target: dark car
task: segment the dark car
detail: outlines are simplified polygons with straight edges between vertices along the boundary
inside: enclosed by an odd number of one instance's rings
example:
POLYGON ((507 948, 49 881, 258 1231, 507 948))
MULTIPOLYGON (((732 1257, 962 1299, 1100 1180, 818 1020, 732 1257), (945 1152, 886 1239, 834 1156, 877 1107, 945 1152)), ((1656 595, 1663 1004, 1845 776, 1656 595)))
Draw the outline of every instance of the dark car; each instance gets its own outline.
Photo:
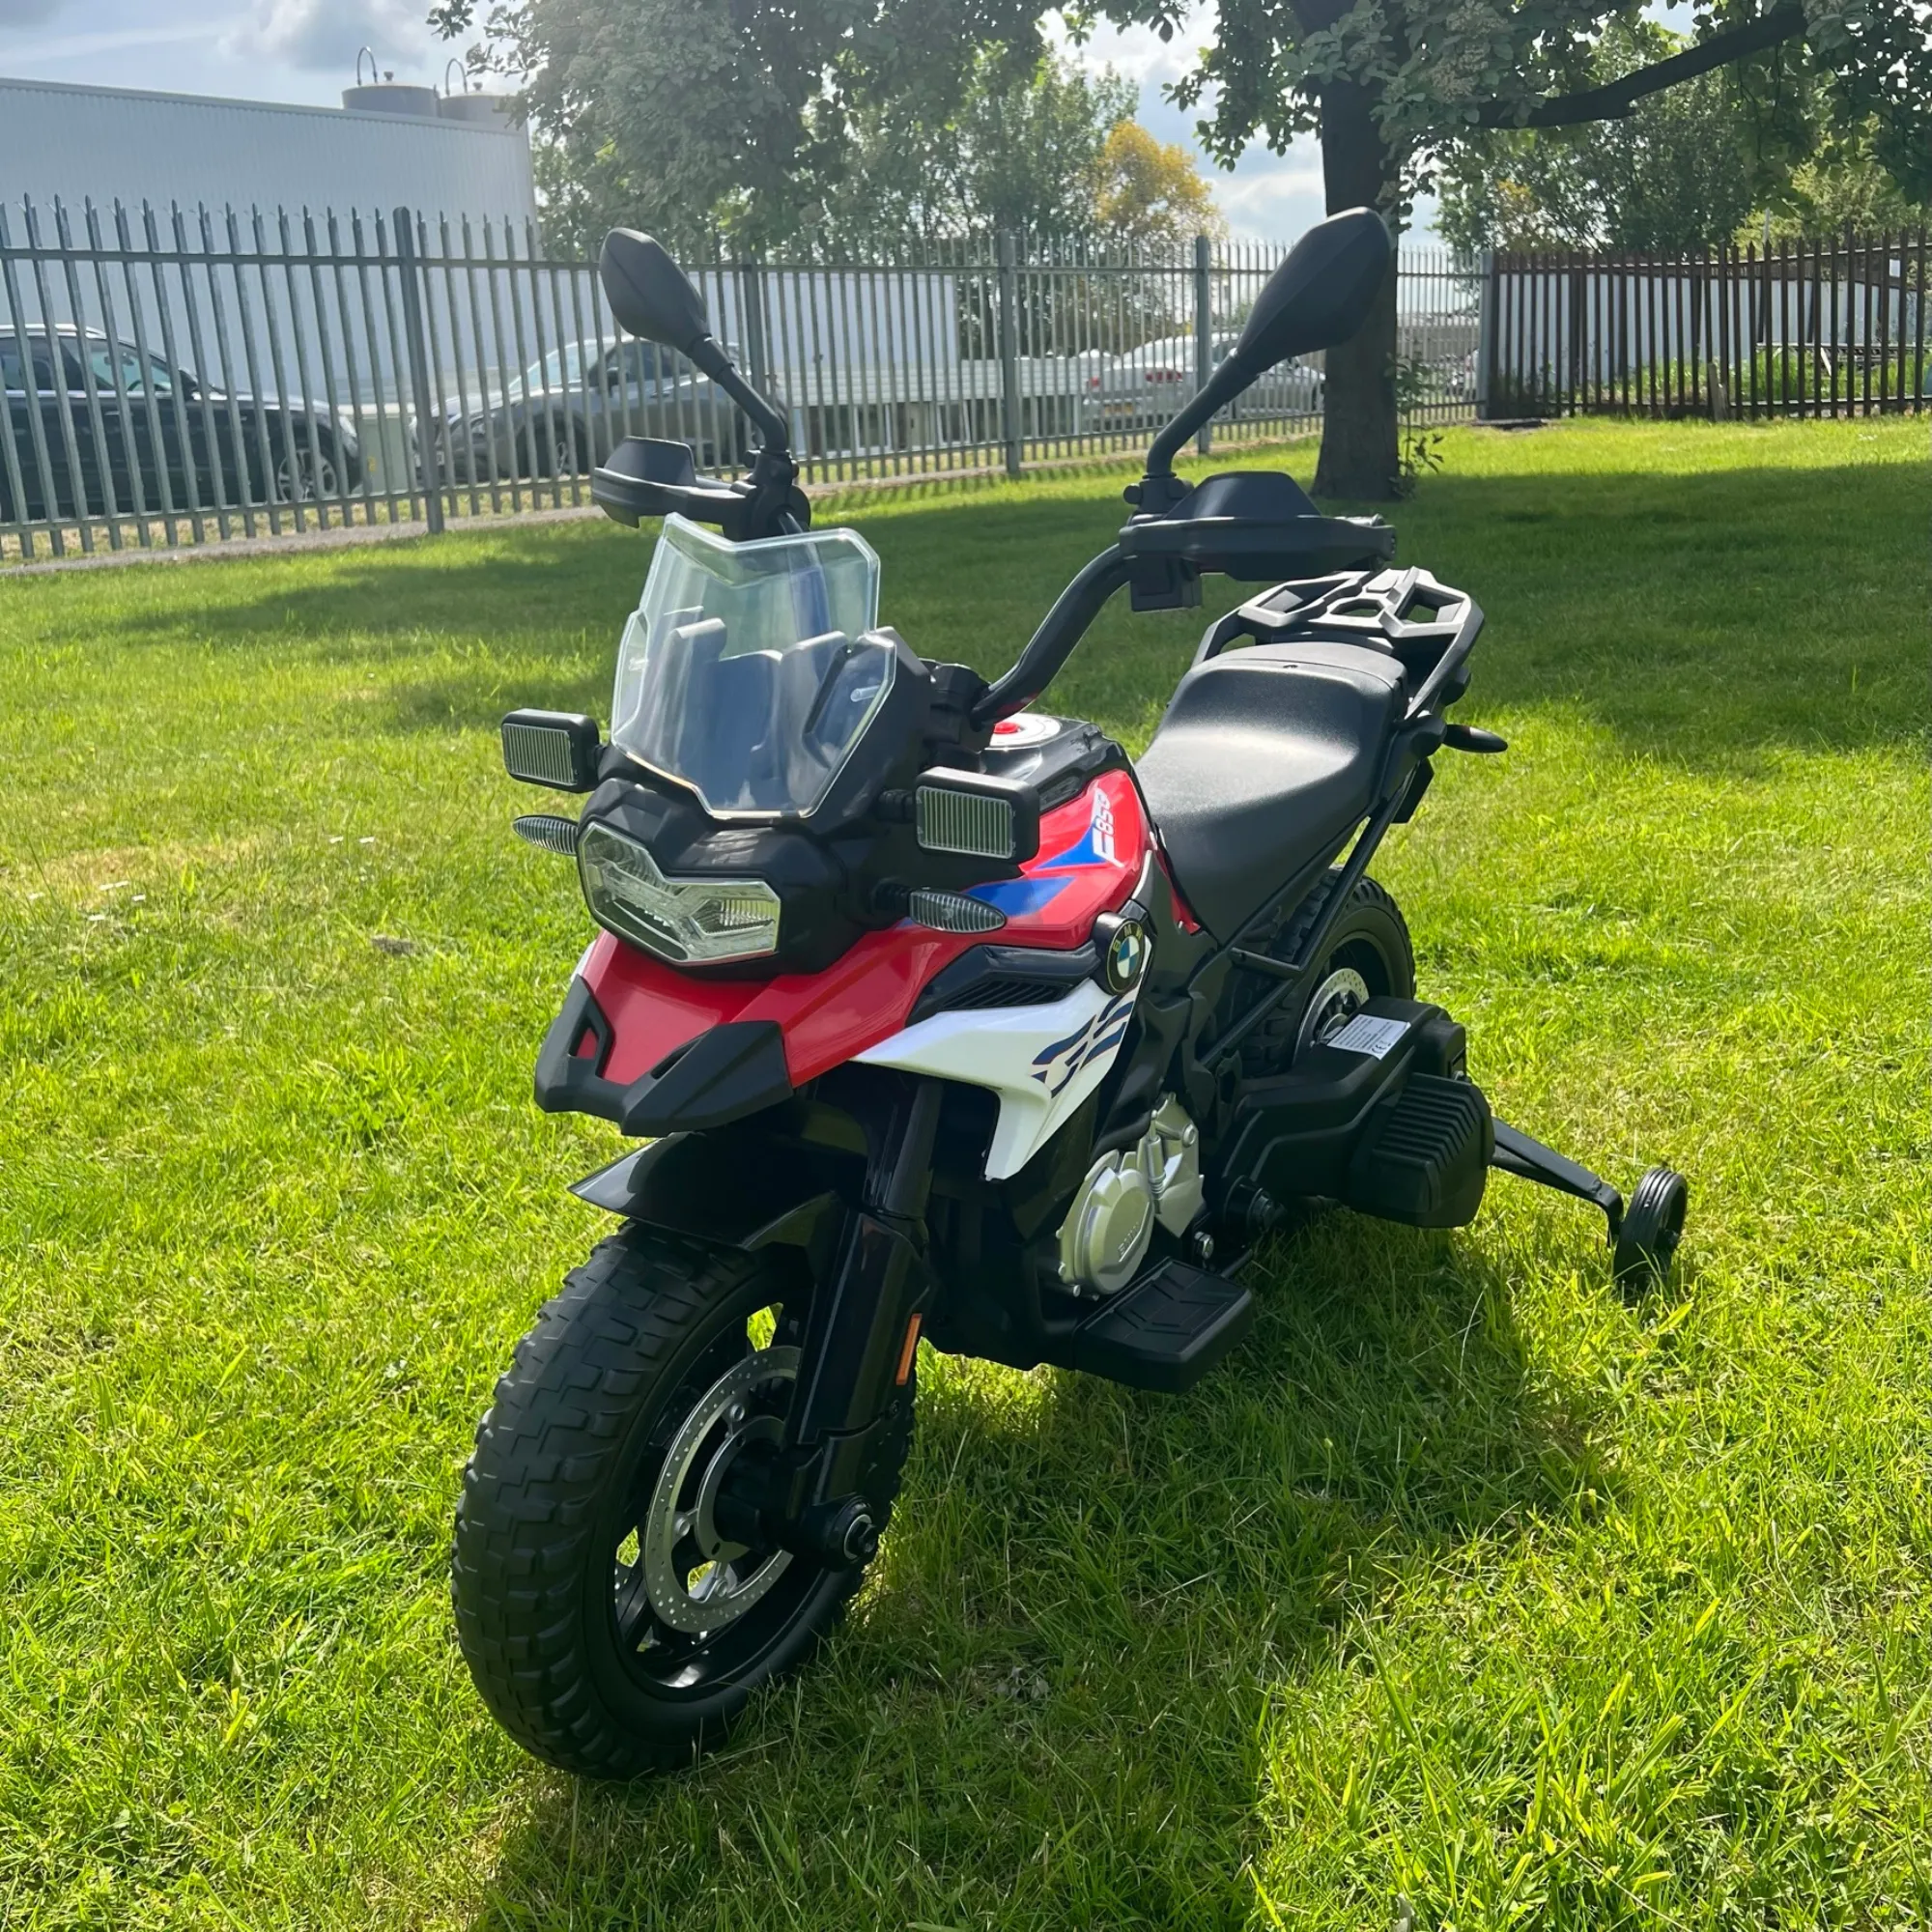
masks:
POLYGON ((462 399, 445 396, 446 458, 458 482, 474 483, 497 477, 586 474, 628 435, 643 435, 690 442, 701 469, 729 469, 751 460, 749 425, 738 409, 676 352, 636 339, 607 346, 591 340, 562 344, 502 385, 462 399))
POLYGON ((5 390, 6 421, 0 432, 0 520, 177 514, 220 506, 339 497, 361 480, 361 455, 352 429, 323 406, 299 401, 276 402, 225 393, 158 356, 72 326, 18 327, 0 322, 0 386, 5 390))

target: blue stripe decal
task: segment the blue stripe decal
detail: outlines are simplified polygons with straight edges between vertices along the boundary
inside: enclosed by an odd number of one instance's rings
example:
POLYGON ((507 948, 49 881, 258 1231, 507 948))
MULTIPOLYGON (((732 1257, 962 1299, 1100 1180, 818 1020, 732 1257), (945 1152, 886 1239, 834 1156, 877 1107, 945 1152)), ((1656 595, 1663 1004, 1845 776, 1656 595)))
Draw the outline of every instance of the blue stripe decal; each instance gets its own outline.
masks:
POLYGON ((993 882, 971 888, 967 895, 1000 910, 1010 919, 1023 917, 1042 910, 1065 890, 1069 882, 1061 878, 1023 877, 1018 879, 993 882))

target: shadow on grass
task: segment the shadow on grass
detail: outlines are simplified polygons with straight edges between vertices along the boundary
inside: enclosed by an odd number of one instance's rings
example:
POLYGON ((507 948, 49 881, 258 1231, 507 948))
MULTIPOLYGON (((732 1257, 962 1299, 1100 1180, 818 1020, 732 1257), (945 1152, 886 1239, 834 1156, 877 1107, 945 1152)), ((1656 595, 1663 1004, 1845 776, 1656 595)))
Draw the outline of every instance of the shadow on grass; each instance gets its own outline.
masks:
MULTIPOLYGON (((1470 714, 1554 705, 1605 725, 1647 753, 1697 763, 1779 745, 1845 749, 1904 740, 1922 730, 1926 710, 1916 628, 1898 584, 1897 555, 1924 507, 1922 481, 1902 465, 1719 470, 1685 476, 1590 473, 1430 477, 1416 500, 1388 510, 1402 533, 1401 556, 1473 591, 1491 621, 1476 660, 1470 714)), ((455 544, 343 557, 320 580, 196 609, 196 635, 221 644, 359 662, 397 674, 384 717, 391 729, 487 728, 513 703, 600 704, 616 634, 647 568, 648 544, 632 532, 574 525, 492 532, 466 557, 455 544), (463 662, 412 677, 409 665, 454 655, 463 662)), ((884 615, 928 655, 962 659, 991 675, 1010 660, 1072 570, 1108 540, 1122 511, 1105 486, 1092 499, 950 499, 856 519, 885 559, 884 615)), ((1166 697, 1204 618, 1243 593, 1216 579, 1203 613, 1133 619, 1119 599, 1068 667, 1057 701, 1131 728, 1166 697)), ((169 629, 177 618, 154 609, 125 615, 130 634, 169 629)))
POLYGON ((1468 1246, 1332 1214, 1267 1256, 1256 1335, 1187 1398, 1159 1399, 1048 1371, 1027 1381, 975 1371, 927 1388, 906 1494, 861 1611, 801 1678, 758 1700, 722 1754, 675 1776, 607 1788, 531 1771, 533 1806, 501 1843, 478 1924, 492 1929, 549 1923, 979 1923, 992 1909, 1016 1923, 1242 1925, 1253 1911, 1243 1861, 1260 1850, 1265 1715, 1273 1698, 1353 1646, 1350 1627, 1457 1548, 1606 1492, 1584 1396, 1532 1385, 1502 1281, 1468 1246))

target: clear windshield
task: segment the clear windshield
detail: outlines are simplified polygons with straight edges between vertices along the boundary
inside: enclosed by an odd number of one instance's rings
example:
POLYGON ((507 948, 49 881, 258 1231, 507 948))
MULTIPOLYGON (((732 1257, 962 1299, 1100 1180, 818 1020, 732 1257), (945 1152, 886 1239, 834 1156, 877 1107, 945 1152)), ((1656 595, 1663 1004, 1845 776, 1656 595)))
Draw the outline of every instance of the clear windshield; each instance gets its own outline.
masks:
POLYGON ((895 660, 890 644, 866 635, 876 627, 880 563, 871 549, 853 531, 841 528, 734 545, 675 514, 666 519, 639 609, 629 620, 620 645, 612 708, 612 742, 650 768, 694 787, 712 815, 810 813, 819 805, 856 748, 890 689, 895 660))

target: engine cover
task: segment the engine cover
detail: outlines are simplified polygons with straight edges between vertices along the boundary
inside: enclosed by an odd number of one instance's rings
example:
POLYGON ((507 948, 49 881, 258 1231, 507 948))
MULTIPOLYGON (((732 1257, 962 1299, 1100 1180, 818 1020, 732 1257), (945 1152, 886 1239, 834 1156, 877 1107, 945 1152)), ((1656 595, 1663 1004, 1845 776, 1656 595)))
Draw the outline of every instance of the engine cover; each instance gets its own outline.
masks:
POLYGON ((1061 1231, 1061 1277, 1066 1283, 1105 1293, 1115 1292, 1132 1280, 1151 1241, 1154 1219, 1154 1194, 1138 1160, 1116 1151, 1103 1155, 1088 1174, 1061 1231))
POLYGON ((1205 1190, 1199 1168, 1199 1132, 1174 1094, 1166 1094, 1155 1109, 1145 1135, 1132 1149, 1104 1153, 1085 1177, 1060 1231, 1060 1277, 1068 1285, 1104 1294, 1115 1293, 1134 1279, 1146 1256, 1156 1221, 1171 1234, 1181 1235, 1202 1209, 1205 1190))

